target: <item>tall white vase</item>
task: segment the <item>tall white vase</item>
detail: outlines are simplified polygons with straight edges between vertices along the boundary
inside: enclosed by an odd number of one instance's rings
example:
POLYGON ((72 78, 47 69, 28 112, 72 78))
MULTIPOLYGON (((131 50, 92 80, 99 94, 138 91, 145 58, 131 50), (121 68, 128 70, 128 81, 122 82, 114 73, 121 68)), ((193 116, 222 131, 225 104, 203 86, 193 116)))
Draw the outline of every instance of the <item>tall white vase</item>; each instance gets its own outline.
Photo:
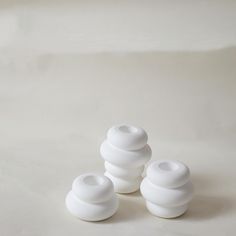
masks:
POLYGON ((142 128, 136 127, 129 125, 118 125, 109 129, 107 134, 107 138, 102 144, 100 149, 101 155, 105 161, 105 168, 106 170, 105 175, 113 182, 114 186, 115 192, 122 193, 129 193, 137 191, 139 189, 145 164, 150 160, 151 156, 151 149, 147 143, 148 137, 146 132, 142 128))

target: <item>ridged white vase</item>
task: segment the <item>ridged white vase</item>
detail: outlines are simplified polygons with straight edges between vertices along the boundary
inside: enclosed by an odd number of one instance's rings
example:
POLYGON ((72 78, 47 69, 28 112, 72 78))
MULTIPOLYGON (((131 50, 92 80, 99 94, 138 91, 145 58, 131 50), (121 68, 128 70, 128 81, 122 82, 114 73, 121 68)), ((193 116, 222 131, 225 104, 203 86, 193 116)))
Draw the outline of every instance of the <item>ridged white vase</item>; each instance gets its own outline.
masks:
POLYGON ((118 207, 118 199, 114 191, 113 185, 109 178, 105 176, 88 173, 89 174, 84 174, 78 177, 74 180, 72 185, 72 189, 67 195, 65 202, 66 202, 66 206, 69 212, 73 215, 83 220, 88 221, 98 221, 106 219, 110 217, 117 211, 118 207))
POLYGON ((184 164, 178 161, 170 160, 159 160, 161 161, 156 161, 150 164, 147 169, 147 176, 143 180, 140 187, 141 193, 146 201, 146 205, 149 211, 154 215, 164 218, 174 218, 179 216, 183 214, 188 208, 188 204, 192 198, 193 194, 193 187, 192 183, 190 179, 190 172, 188 167, 184 164))
POLYGON ((101 155, 105 161, 105 167, 106 171, 104 175, 108 177, 113 182, 114 186, 115 192, 122 193, 129 193, 137 191, 139 189, 145 164, 150 160, 151 156, 151 149, 147 143, 148 137, 146 133, 142 128, 136 127, 129 125, 118 125, 109 129, 107 134, 107 138, 102 144, 100 150, 101 155))

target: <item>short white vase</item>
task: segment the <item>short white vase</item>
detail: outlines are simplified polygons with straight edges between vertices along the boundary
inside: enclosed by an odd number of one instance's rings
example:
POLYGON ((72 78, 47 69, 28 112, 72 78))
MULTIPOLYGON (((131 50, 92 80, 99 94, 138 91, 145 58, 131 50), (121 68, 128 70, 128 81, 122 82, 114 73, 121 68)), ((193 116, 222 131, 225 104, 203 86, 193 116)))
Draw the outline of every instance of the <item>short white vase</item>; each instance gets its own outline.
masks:
POLYGON ((100 150, 101 155, 105 161, 105 167, 106 171, 104 175, 111 179, 114 185, 115 192, 122 193, 131 193, 136 191, 140 188, 140 184, 142 180, 142 175, 144 168, 145 164, 150 160, 151 156, 151 149, 147 143, 148 137, 146 133, 142 128, 136 127, 129 125, 117 125, 109 129, 107 134, 107 138, 102 144, 100 150))
POLYGON ((188 204, 192 198, 193 194, 193 187, 192 183, 190 179, 190 172, 188 167, 184 164, 178 161, 170 160, 159 160, 161 161, 156 161, 150 164, 147 169, 147 176, 143 180, 140 187, 141 193, 146 201, 146 205, 149 211, 154 215, 164 218, 174 218, 184 214, 188 207, 188 204))
POLYGON ((87 173, 89 174, 84 174, 76 178, 73 182, 72 186, 72 190, 67 194, 65 202, 68 210, 71 214, 83 220, 88 221, 98 221, 106 219, 110 217, 117 211, 118 207, 118 200, 116 194, 115 194, 113 185, 109 178, 105 177, 107 176, 93 174, 87 173))

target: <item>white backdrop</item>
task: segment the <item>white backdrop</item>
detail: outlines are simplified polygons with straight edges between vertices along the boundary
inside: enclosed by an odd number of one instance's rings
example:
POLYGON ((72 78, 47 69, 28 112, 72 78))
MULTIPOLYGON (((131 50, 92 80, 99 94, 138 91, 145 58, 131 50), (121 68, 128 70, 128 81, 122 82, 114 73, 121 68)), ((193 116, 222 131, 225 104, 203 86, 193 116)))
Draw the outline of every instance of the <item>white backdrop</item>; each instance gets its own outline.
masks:
POLYGON ((0 42, 0 46, 16 50, 44 53, 53 53, 98 52, 109 51, 113 52, 142 51, 140 52, 155 50, 161 51, 200 50, 218 49, 230 46, 235 46, 236 36, 236 2, 233 0, 207 0, 191 1, 181 0, 177 1, 155 0, 143 0, 139 1, 127 0, 121 0, 118 2, 114 0, 32 0, 20 1, 14 0, 10 1, 4 0, 0 0, 0 29, 1 33, 0 42))
POLYGON ((236 215, 236 158, 236 58, 235 3, 232 1, 172 3, 146 1, 135 4, 131 1, 116 3, 101 0, 100 4, 90 1, 76 3, 72 1, 60 5, 55 2, 32 2, 20 3, 16 2, 1 2, 0 29, 0 162, 0 235, 25 235, 45 236, 50 235, 120 235, 126 233, 130 235, 173 235, 234 235, 236 215), (88 223, 73 218, 65 209, 64 198, 71 186, 72 180, 78 175, 88 171, 103 172, 103 162, 99 155, 99 147, 109 126, 122 122, 126 122, 144 127, 149 135, 149 143, 153 150, 153 160, 163 158, 178 159, 189 165, 195 187, 195 196, 187 213, 182 217, 171 220, 160 219, 149 214, 139 193, 128 195, 120 195, 120 210, 109 220, 98 223, 88 223))

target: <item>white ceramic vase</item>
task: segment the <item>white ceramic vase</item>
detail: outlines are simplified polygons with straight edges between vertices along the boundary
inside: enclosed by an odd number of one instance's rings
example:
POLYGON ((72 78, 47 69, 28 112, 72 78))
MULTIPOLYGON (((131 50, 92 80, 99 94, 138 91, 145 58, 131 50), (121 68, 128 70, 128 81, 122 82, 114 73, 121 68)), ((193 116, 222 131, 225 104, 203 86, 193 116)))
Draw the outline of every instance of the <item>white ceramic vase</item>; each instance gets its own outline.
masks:
POLYGON ((146 133, 142 128, 136 127, 129 125, 117 125, 109 129, 107 134, 107 138, 102 144, 100 150, 101 155, 105 161, 105 168, 106 170, 105 175, 114 183, 115 192, 122 193, 129 193, 137 191, 139 189, 145 164, 150 160, 151 156, 151 149, 147 143, 148 137, 146 133))
POLYGON ((72 186, 72 190, 67 194, 65 202, 66 202, 66 206, 69 212, 73 215, 83 220, 88 221, 98 221, 106 219, 110 217, 117 211, 118 207, 118 200, 116 194, 115 194, 113 185, 109 178, 105 177, 107 176, 93 174, 87 173, 89 174, 84 174, 76 178, 73 182, 72 186))
POLYGON ((156 161, 150 164, 147 169, 147 176, 143 180, 140 187, 141 192, 146 201, 146 205, 149 211, 154 215, 164 218, 174 218, 179 216, 183 214, 188 208, 188 204, 192 198, 193 194, 193 187, 192 183, 190 179, 190 172, 188 167, 184 164, 178 161, 170 160, 159 160, 161 161, 156 161))

